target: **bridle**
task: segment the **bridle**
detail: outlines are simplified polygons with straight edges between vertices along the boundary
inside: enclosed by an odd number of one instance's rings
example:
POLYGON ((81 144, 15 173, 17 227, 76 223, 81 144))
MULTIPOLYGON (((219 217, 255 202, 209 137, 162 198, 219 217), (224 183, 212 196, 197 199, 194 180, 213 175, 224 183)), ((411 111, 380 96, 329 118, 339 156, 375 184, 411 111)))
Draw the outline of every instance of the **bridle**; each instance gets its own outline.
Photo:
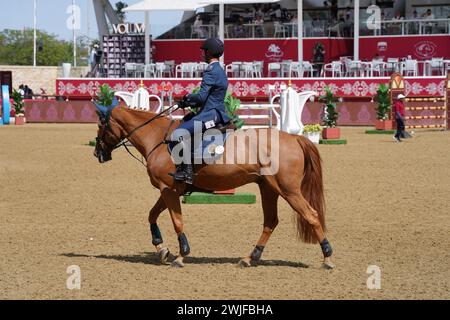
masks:
MULTIPOLYGON (((137 158, 129 149, 127 144, 130 142, 129 139, 134 133, 141 129, 155 120, 159 119, 166 115, 169 115, 181 108, 177 105, 176 105, 162 111, 152 118, 146 121, 132 130, 122 139, 115 134, 113 130, 111 130, 110 122, 113 121, 120 127, 121 127, 119 123, 115 120, 111 118, 112 110, 116 107, 108 108, 101 108, 97 105, 98 112, 101 124, 100 133, 96 139, 96 143, 100 145, 107 145, 104 140, 107 131, 109 131, 116 139, 121 141, 112 148, 111 152, 123 146, 130 155, 144 166, 147 166, 142 159, 137 158)), ((167 137, 174 122, 174 120, 172 119, 162 141, 160 142, 149 151, 145 158, 146 163, 151 154, 163 144, 168 144, 167 137)))

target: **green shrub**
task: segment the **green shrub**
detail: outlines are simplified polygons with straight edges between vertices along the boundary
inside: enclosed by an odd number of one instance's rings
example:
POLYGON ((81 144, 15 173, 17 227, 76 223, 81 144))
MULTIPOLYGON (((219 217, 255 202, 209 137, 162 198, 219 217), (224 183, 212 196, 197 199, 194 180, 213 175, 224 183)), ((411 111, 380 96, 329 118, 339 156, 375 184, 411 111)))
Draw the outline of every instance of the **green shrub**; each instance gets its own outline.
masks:
POLYGON ((319 100, 324 102, 324 113, 322 118, 324 125, 328 128, 332 128, 336 127, 339 114, 337 111, 337 107, 336 102, 338 101, 330 89, 326 85, 325 90, 325 95, 320 97, 319 100))
POLYGON ((380 84, 378 88, 377 93, 374 99, 377 103, 376 112, 377 116, 376 114, 378 120, 385 120, 389 118, 389 114, 391 110, 391 103, 389 93, 389 87, 385 84, 380 84))

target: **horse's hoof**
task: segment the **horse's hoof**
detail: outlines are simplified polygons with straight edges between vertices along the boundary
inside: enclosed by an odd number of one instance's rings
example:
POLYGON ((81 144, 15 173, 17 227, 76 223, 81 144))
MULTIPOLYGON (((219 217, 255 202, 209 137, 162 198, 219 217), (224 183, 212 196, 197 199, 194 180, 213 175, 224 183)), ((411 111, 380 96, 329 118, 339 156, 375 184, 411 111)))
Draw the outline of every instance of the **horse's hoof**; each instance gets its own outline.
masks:
POLYGON ((184 267, 184 263, 180 260, 178 258, 176 259, 171 263, 171 267, 176 268, 182 268, 184 267))
POLYGON ((158 253, 160 261, 163 264, 167 264, 167 262, 170 252, 168 248, 162 248, 158 253))
POLYGON ((251 267, 251 264, 249 260, 247 259, 241 259, 238 263, 238 267, 243 268, 251 267))
POLYGON ((331 261, 331 260, 327 258, 328 259, 325 259, 322 265, 322 267, 326 270, 331 270, 335 268, 335 266, 331 261))

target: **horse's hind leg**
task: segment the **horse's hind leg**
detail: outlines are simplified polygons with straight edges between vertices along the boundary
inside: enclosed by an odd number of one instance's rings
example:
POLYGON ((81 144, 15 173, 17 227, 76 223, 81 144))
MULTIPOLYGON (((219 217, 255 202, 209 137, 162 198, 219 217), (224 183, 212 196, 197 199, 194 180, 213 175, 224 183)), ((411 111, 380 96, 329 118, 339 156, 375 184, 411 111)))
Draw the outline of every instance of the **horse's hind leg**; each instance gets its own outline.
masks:
POLYGON ((253 261, 254 264, 259 261, 266 245, 268 241, 274 230, 278 224, 278 216, 277 201, 279 196, 267 183, 262 183, 259 185, 261 197, 264 216, 264 220, 263 231, 260 238, 251 254, 247 257, 242 259, 239 263, 239 266, 244 267, 249 267, 253 261))
POLYGON ((157 224, 157 220, 161 214, 167 207, 162 197, 161 196, 150 211, 149 216, 150 229, 152 238, 152 244, 156 247, 161 263, 166 264, 170 252, 168 248, 163 246, 163 239, 159 228, 157 224))
POLYGON ((300 193, 288 195, 284 197, 286 200, 294 210, 299 215, 298 219, 303 219, 309 226, 309 228, 304 228, 303 232, 309 232, 309 229, 312 229, 317 240, 320 244, 324 255, 324 267, 327 269, 331 269, 335 267, 331 260, 332 250, 330 245, 328 241, 325 236, 324 230, 320 221, 319 216, 317 212, 300 193))
POLYGON ((184 267, 183 259, 190 254, 190 247, 186 236, 183 232, 184 225, 183 224, 182 214, 180 201, 179 194, 172 190, 167 188, 162 191, 162 197, 166 205, 169 210, 175 231, 177 233, 179 244, 180 249, 179 256, 172 263, 172 267, 184 267))

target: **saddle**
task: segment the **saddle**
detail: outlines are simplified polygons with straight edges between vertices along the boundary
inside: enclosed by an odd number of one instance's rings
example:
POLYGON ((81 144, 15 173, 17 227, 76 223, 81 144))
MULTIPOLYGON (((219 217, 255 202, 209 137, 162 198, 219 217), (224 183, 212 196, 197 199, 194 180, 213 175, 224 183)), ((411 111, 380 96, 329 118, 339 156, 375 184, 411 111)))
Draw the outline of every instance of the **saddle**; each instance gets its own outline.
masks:
POLYGON ((221 124, 221 123, 215 126, 217 127, 213 128, 216 129, 220 131, 223 134, 227 133, 227 130, 231 130, 236 131, 237 129, 236 125, 235 124, 233 121, 231 121, 225 124, 221 124))

